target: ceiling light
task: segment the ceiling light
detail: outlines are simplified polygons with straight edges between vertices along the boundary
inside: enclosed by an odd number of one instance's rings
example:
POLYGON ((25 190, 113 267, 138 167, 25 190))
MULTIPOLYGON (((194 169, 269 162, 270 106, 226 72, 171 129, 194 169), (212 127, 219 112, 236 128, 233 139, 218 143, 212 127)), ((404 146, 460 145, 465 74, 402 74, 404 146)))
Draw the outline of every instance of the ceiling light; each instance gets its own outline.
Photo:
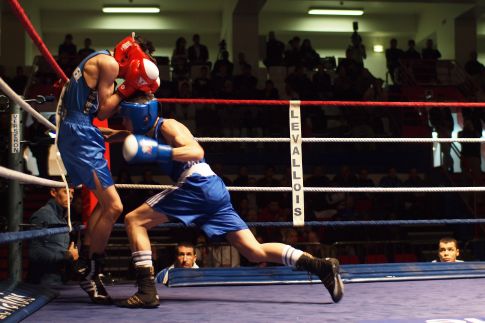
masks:
POLYGON ((107 5, 102 8, 103 13, 159 13, 160 11, 160 7, 155 5, 145 6, 131 6, 111 5, 107 5))
POLYGON ((364 11, 361 9, 327 9, 315 8, 311 8, 308 10, 308 14, 313 15, 332 15, 353 16, 360 16, 364 14, 364 11))
POLYGON ((377 44, 379 45, 374 45, 373 47, 373 51, 377 53, 382 53, 384 50, 383 45, 381 45, 377 44))

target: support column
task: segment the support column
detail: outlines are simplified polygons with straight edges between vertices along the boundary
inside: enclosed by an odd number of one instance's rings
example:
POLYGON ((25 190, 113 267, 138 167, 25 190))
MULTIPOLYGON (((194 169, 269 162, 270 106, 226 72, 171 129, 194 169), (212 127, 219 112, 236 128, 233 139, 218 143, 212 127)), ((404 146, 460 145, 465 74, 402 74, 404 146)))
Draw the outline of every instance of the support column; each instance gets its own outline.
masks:
POLYGON ((477 19, 476 10, 472 9, 456 18, 455 21, 455 58, 458 63, 462 66, 464 66, 469 57, 470 52, 477 50, 477 19))
MULTIPOLYGON (((21 143, 23 139, 23 127, 22 112, 19 106, 15 103, 10 105, 11 110, 10 117, 10 131, 9 164, 9 168, 13 170, 23 172, 22 146, 21 143)), ((21 184, 15 180, 8 180, 8 232, 18 232, 23 218, 23 190, 21 184)), ((9 278, 14 282, 19 282, 22 278, 22 242, 14 242, 9 244, 9 278)))
POLYGON ((246 60, 252 67, 254 72, 258 68, 259 56, 259 12, 267 0, 239 0, 234 11, 233 18, 233 57, 235 73, 239 73, 240 71, 237 61, 238 55, 241 52, 245 54, 246 60))

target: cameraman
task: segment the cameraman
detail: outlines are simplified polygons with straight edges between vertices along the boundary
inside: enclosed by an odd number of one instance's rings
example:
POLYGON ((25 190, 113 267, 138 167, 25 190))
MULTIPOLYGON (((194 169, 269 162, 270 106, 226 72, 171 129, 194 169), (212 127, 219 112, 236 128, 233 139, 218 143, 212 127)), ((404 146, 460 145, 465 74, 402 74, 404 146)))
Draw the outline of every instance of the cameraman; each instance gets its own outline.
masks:
POLYGON ((366 51, 365 47, 362 43, 362 39, 360 35, 358 33, 358 22, 354 21, 356 22, 353 22, 353 29, 354 31, 351 36, 351 45, 348 46, 347 50, 350 55, 351 59, 362 67, 364 66, 363 60, 366 59, 366 51))

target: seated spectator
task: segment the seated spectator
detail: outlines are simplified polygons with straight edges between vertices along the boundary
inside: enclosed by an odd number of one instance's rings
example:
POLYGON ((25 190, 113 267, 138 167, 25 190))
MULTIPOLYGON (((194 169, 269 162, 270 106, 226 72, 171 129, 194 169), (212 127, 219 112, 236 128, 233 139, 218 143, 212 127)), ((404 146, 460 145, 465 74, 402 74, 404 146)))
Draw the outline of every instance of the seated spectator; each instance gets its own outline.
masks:
MULTIPOLYGON (((462 172, 467 178, 472 180, 474 185, 481 186, 482 184, 481 159, 481 143, 473 143, 461 143, 461 153, 460 157, 462 172)), ((480 138, 482 135, 482 129, 478 128, 478 130, 472 119, 468 117, 464 117, 463 124, 463 130, 458 133, 458 138, 480 138)))
POLYGON ((472 51, 471 53, 470 51, 470 58, 465 64, 465 71, 471 76, 479 75, 483 73, 485 69, 484 65, 478 61, 478 55, 476 51, 472 51))
POLYGON ((14 91, 19 95, 23 95, 26 85, 27 85, 28 77, 25 75, 23 66, 17 66, 16 69, 16 74, 13 78, 11 82, 11 86, 14 91))
POLYGON ((232 76, 233 72, 234 65, 229 59, 229 52, 226 50, 222 50, 220 53, 220 57, 218 58, 214 64, 212 72, 212 76, 217 75, 220 71, 220 66, 223 65, 227 68, 225 70, 227 74, 227 75, 232 76))
POLYGON ((241 74, 235 75, 233 80, 234 88, 237 97, 243 99, 255 99, 257 92, 257 84, 258 80, 252 73, 252 69, 251 65, 247 64, 243 64, 241 67, 241 74))
POLYGON ((312 76, 313 89, 317 96, 316 99, 327 99, 332 97, 332 82, 331 77, 326 71, 322 62, 317 63, 317 72, 312 76))
POLYGON ((297 93, 300 99, 306 99, 311 98, 312 82, 305 73, 303 65, 296 65, 294 71, 288 75, 285 81, 286 85, 288 86, 297 93))
POLYGON ((193 93, 193 97, 198 98, 209 98, 213 96, 213 93, 212 82, 209 78, 209 67, 205 65, 200 68, 200 74, 193 80, 192 87, 193 93))
POLYGON ((191 268, 195 269, 200 267, 196 264, 197 256, 195 250, 194 244, 187 242, 182 242, 177 245, 176 250, 175 260, 173 264, 169 267, 165 268, 158 273, 155 278, 156 283, 162 283, 168 285, 169 271, 174 268, 191 268))
MULTIPOLYGON (((29 265, 28 282, 35 284, 39 284, 51 286, 59 285, 67 281, 70 275, 73 271, 73 263, 79 259, 78 251, 74 243, 70 241, 69 233, 53 235, 31 240, 29 247, 29 265)), ((67 227, 67 218, 68 195, 66 188, 50 188, 50 200, 32 215, 29 220, 31 224, 35 225, 37 229, 53 227, 67 227)), ((70 187, 70 202, 73 199, 74 189, 70 187)))
POLYGON ((460 255, 460 251, 458 247, 458 243, 456 239, 449 237, 445 237, 441 239, 440 239, 439 243, 438 252, 439 260, 433 260, 433 262, 464 262, 461 260, 456 259, 460 255))

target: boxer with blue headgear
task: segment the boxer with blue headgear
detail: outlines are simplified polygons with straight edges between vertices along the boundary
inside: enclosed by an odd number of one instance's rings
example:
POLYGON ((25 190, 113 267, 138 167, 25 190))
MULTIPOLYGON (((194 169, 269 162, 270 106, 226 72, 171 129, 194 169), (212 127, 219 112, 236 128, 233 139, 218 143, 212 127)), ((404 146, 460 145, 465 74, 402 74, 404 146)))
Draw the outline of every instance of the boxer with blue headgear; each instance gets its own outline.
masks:
POLYGON ((121 116, 128 118, 131 122, 132 126, 132 133, 143 135, 152 129, 156 122, 158 117, 158 100, 149 100, 151 101, 140 103, 125 101, 120 102, 120 112, 121 116))

